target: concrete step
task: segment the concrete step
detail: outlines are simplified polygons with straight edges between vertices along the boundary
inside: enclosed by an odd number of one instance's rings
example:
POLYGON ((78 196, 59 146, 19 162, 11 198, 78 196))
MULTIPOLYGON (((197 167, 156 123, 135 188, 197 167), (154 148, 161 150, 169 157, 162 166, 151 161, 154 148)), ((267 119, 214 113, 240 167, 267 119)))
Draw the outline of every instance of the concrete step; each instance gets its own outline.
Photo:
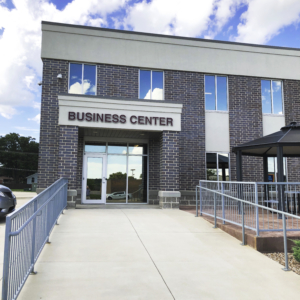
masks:
POLYGON ((76 204, 76 209, 160 209, 159 205, 140 204, 76 204))

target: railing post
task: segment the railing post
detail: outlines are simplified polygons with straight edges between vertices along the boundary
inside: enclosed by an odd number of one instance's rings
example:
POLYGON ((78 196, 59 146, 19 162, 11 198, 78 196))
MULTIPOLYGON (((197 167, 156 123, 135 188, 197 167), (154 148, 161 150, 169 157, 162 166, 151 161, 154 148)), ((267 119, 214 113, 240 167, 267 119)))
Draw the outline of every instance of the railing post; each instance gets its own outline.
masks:
POLYGON ((217 228, 217 224, 216 211, 216 193, 214 193, 214 227, 212 228, 217 228))
MULTIPOLYGON (((256 205, 256 236, 259 237, 259 209, 256 205)), ((255 183, 255 204, 259 205, 258 204, 258 185, 256 181, 255 183)))
POLYGON ((222 197, 222 212, 223 224, 225 224, 225 210, 224 195, 224 184, 222 181, 221 185, 222 197))
POLYGON ((244 204, 245 203, 241 202, 241 206, 242 222, 242 244, 240 244, 244 246, 245 244, 245 233, 244 218, 244 204))
POLYGON ((288 262, 288 258, 287 243, 286 225, 286 218, 284 214, 282 214, 283 229, 284 243, 285 262, 285 268, 282 269, 285 271, 290 271, 288 262))
MULTIPOLYGON (((32 267, 31 272, 31 274, 35 274, 38 273, 34 271, 34 267, 35 261, 34 263, 35 257, 35 247, 36 231, 36 216, 37 218, 36 214, 32 221, 33 223, 33 228, 32 245, 31 262, 32 267)), ((34 214, 36 213, 37 209, 37 200, 35 200, 34 203, 34 214)))
POLYGON ((200 180, 199 185, 199 194, 200 208, 200 216, 202 216, 202 183, 200 180))
POLYGON ((195 217, 198 217, 198 193, 197 195, 198 190, 197 192, 198 187, 196 185, 196 213, 195 217))
POLYGON ((5 241, 4 252, 3 272, 2 292, 2 300, 7 300, 8 294, 8 281, 10 262, 10 257, 11 239, 11 235, 10 237, 11 229, 11 219, 8 215, 6 218, 5 241))

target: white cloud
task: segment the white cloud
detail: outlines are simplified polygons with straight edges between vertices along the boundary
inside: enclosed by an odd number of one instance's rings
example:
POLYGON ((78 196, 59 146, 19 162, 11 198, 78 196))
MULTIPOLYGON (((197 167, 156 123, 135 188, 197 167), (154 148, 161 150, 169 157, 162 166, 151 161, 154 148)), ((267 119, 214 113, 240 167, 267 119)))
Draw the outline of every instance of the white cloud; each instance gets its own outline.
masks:
POLYGON ((27 131, 38 132, 39 130, 39 129, 24 127, 16 126, 15 128, 19 130, 27 131))
MULTIPOLYGON (((0 38, 0 115, 6 118, 10 118, 17 113, 16 107, 21 106, 30 106, 34 108, 39 108, 37 101, 40 97, 40 89, 37 84, 41 80, 42 72, 42 62, 40 58, 41 44, 41 20, 75 24, 85 24, 95 26, 101 26, 107 23, 105 19, 107 15, 124 6, 127 0, 75 0, 70 3, 61 11, 57 9, 54 5, 46 0, 13 0, 15 8, 10 10, 2 5, 0 5, 0 29, 4 29, 3 33, 0 38)), ((0 0, 1 4, 6 3, 0 0)))
POLYGON ((34 121, 38 123, 39 125, 40 121, 40 114, 38 114, 33 118, 28 118, 29 121, 34 121))
MULTIPOLYGON (((163 89, 157 88, 155 88, 152 93, 152 100, 163 100, 163 89)), ((150 99, 150 90, 149 90, 144 98, 145 99, 150 99)))
POLYGON ((166 34, 184 36, 200 36, 207 28, 210 21, 210 16, 213 12, 215 0, 208 0, 204 1, 194 0, 187 0, 183 1, 179 0, 154 0, 148 3, 144 0, 142 2, 134 4, 132 7, 128 7, 127 12, 127 16, 124 21, 125 28, 132 28, 136 31, 148 32, 166 34))
POLYGON ((17 113, 17 110, 15 108, 8 105, 6 105, 0 104, 0 115, 5 118, 9 119, 13 118, 11 117, 17 113))
POLYGON ((233 39, 239 42, 256 43, 265 44, 272 38, 280 33, 283 28, 292 24, 300 23, 300 0, 247 0, 248 4, 248 10, 242 14, 241 18, 242 22, 237 26, 238 35, 233 39))
MULTIPOLYGON (((237 10, 243 5, 245 5, 246 1, 247 0, 216 0, 214 4, 214 11, 213 13, 214 17, 210 24, 208 32, 205 36, 205 38, 213 39, 223 28, 228 22, 236 13, 237 10)), ((234 28, 231 26, 228 28, 228 32, 234 28)))

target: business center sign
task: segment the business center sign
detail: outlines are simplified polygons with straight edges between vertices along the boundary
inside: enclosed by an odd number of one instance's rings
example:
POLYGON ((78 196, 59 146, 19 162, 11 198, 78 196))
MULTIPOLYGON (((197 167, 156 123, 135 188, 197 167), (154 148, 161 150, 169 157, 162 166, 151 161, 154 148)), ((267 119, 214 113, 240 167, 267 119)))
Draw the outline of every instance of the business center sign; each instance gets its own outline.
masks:
POLYGON ((97 99, 97 102, 91 102, 90 98, 75 99, 68 96, 59 96, 59 125, 70 125, 82 127, 120 129, 124 129, 158 131, 168 130, 171 131, 181 131, 181 115, 182 105, 177 103, 164 103, 159 101, 155 102, 130 101, 120 101, 109 99, 97 99))
POLYGON ((88 113, 80 112, 82 113, 71 111, 68 114, 68 120, 71 121, 90 122, 113 123, 118 124, 116 123, 126 124, 128 121, 132 124, 143 125, 152 125, 169 126, 173 127, 173 118, 159 117, 138 116, 134 115, 130 116, 129 121, 126 116, 127 115, 109 114, 104 114, 94 113, 86 112, 88 113))

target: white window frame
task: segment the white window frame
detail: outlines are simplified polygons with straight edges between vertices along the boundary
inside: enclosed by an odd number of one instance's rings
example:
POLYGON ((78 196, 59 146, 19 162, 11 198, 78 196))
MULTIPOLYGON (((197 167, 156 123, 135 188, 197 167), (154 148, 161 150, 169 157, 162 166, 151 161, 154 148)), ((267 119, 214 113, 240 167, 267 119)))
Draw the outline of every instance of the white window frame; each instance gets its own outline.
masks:
POLYGON ((217 178, 216 182, 217 182, 221 181, 219 179, 219 155, 226 154, 228 155, 228 162, 229 166, 228 167, 229 177, 229 181, 231 181, 231 169, 230 156, 230 152, 223 152, 207 151, 209 152, 205 152, 205 175, 206 180, 208 180, 207 175, 207 165, 206 154, 218 154, 216 155, 217 159, 216 163, 217 169, 216 167, 217 173, 217 178))
MULTIPOLYGON (((284 114, 284 97, 283 86, 283 82, 284 81, 280 80, 265 78, 261 78, 261 84, 263 80, 265 81, 269 81, 271 82, 270 86, 271 90, 271 113, 266 113, 262 112, 264 116, 265 115, 270 115, 283 116, 284 114), (282 114, 278 114, 273 112, 273 107, 274 109, 273 102, 273 91, 272 82, 275 81, 280 81, 281 83, 281 88, 282 106, 282 114)), ((262 84, 261 86, 261 104, 262 102, 262 84)))
POLYGON ((95 95, 88 95, 89 96, 97 96, 97 65, 95 64, 83 63, 75 62, 71 61, 72 62, 69 62, 68 79, 68 92, 69 94, 70 82, 70 64, 78 64, 83 66, 82 69, 82 78, 81 76, 82 84, 82 88, 81 95, 86 95, 86 94, 83 93, 83 81, 84 69, 84 65, 89 65, 94 66, 96 67, 95 71, 96 69, 95 76, 95 83, 96 91, 95 95))
MULTIPOLYGON (((218 75, 213 74, 204 74, 204 96, 205 110, 208 111, 229 112, 229 97, 228 80, 228 76, 226 75, 216 74, 218 75), (213 110, 206 109, 206 105, 205 90, 205 77, 208 76, 214 76, 215 78, 215 106, 216 108, 217 109, 213 110), (218 76, 221 77, 226 77, 226 86, 227 92, 226 90, 227 100, 227 110, 218 110, 218 103, 217 98, 218 100, 217 93, 217 78, 218 76)), ((215 151, 214 153, 216 153, 215 151)))
POLYGON ((138 99, 146 100, 150 100, 161 101, 165 100, 165 88, 164 90, 165 84, 165 80, 164 71, 160 70, 152 69, 154 70, 146 69, 139 69, 138 86, 138 99), (162 72, 163 74, 163 99, 152 99, 152 74, 153 70, 155 72, 162 72), (140 98, 140 71, 149 71, 151 72, 150 81, 150 99, 148 99, 140 98))

